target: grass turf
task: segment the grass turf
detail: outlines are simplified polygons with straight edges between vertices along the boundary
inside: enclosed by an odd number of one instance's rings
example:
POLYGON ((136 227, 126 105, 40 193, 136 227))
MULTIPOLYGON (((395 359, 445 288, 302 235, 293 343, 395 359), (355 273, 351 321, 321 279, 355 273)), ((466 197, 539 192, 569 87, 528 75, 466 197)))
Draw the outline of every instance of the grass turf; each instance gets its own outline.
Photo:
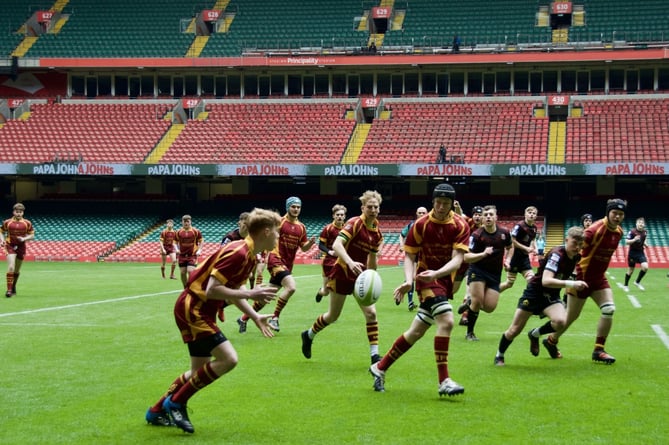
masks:
MULTIPOLYGON (((543 347, 539 357, 531 357, 524 332, 506 352, 506 368, 492 366, 501 333, 509 324, 524 283, 521 277, 514 288, 504 293, 494 314, 481 314, 477 327, 478 343, 465 342, 465 327, 454 328, 449 357, 450 376, 466 388, 464 396, 438 398, 431 331, 386 373, 386 393, 374 393, 368 372, 369 356, 362 315, 354 302, 348 301, 340 320, 314 339, 312 360, 306 360, 300 353, 300 336, 327 307, 327 297, 318 305, 313 298, 321 280, 318 266, 295 266, 298 289, 281 316, 281 332, 273 339, 264 339, 251 323, 245 335, 237 333, 237 308, 230 308, 222 328, 241 358, 238 367, 192 398, 188 407, 196 432, 190 439, 178 429, 146 425, 144 412, 189 365, 186 347, 181 342, 171 314, 181 281, 161 279, 158 264, 106 263, 33 263, 24 263, 17 296, 0 302, 0 346, 3 361, 0 383, 1 426, 0 444, 62 443, 128 444, 133 443, 211 443, 262 444, 360 443, 425 444, 449 442, 461 444, 663 443, 669 435, 669 385, 666 378, 669 367, 669 312, 666 270, 652 269, 644 280, 645 293, 632 286, 628 295, 621 288, 624 269, 609 270, 617 306, 612 333, 607 342, 607 350, 618 359, 611 367, 590 361, 599 310, 590 302, 559 344, 565 358, 551 361, 543 347)), ((393 302, 390 294, 402 275, 398 267, 380 268, 385 288, 377 308, 380 325, 380 347, 382 355, 411 322, 413 314, 393 302)), ((525 330, 544 323, 534 316, 525 330)))

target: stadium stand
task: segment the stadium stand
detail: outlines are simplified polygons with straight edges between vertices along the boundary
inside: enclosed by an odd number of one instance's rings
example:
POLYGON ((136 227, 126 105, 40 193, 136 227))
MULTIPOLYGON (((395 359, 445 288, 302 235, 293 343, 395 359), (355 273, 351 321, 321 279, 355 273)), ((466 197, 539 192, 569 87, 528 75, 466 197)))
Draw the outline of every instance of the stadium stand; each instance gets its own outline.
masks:
POLYGON ((38 213, 30 217, 36 229, 36 239, 30 243, 28 251, 28 258, 40 261, 97 261, 133 241, 144 232, 151 230, 155 227, 154 216, 122 215, 66 214, 38 213))
POLYGON ((358 31, 355 17, 360 17, 363 11, 361 2, 354 0, 327 0, 316 2, 268 2, 264 0, 232 0, 225 11, 234 15, 228 31, 212 34, 200 57, 237 56, 247 51, 261 50, 330 48, 337 46, 347 46, 366 47, 368 33, 358 31))
POLYGON ((164 103, 131 103, 90 104, 81 103, 63 104, 34 104, 31 108, 31 116, 26 120, 10 120, 0 131, 0 157, 6 162, 28 162, 79 161, 94 162, 105 161, 131 163, 141 163, 156 144, 170 125, 169 121, 165 121, 161 117, 172 107, 164 103))
POLYGON ((438 47, 451 47, 455 34, 461 38, 461 50, 479 45, 509 44, 550 41, 550 27, 535 27, 538 3, 516 0, 502 2, 491 0, 472 2, 436 2, 428 0, 417 0, 405 3, 397 2, 397 8, 406 7, 403 26, 400 30, 390 30, 383 41, 385 46, 403 46, 408 45, 438 47))
MULTIPOLYGON (((522 98, 479 98, 385 99, 385 105, 390 111, 390 118, 374 118, 357 162, 370 164, 397 163, 436 163, 439 146, 443 143, 448 147, 448 162, 475 164, 528 162, 546 163, 549 143, 549 118, 532 116, 533 105, 544 97, 527 96, 522 98)), ((353 135, 356 122, 346 118, 347 111, 355 106, 356 99, 293 100, 207 101, 208 116, 203 119, 189 119, 183 130, 160 160, 161 163, 246 163, 261 159, 265 162, 335 164, 340 162, 353 135)), ((173 108, 173 102, 164 100, 90 102, 73 100, 66 103, 33 103, 28 118, 9 120, 0 131, 0 155, 4 161, 35 163, 59 161, 116 162, 142 163, 172 125, 164 117, 173 108)), ((565 163, 640 162, 666 162, 669 158, 669 98, 655 95, 575 96, 575 102, 583 110, 581 116, 568 118, 565 127, 565 163)))
POLYGON ((70 0, 62 13, 70 15, 68 22, 57 34, 48 33, 42 34, 27 53, 27 57, 184 57, 194 37, 194 34, 182 33, 180 26, 181 20, 190 20, 197 11, 203 7, 202 2, 195 0, 144 0, 140 2, 125 0, 110 2, 93 2, 89 0, 70 0))
POLYGON ((340 101, 316 101, 318 102, 261 103, 212 103, 208 105, 208 116, 206 120, 189 120, 184 130, 161 160, 160 163, 221 163, 254 162, 261 158, 262 162, 307 163, 327 164, 339 162, 347 144, 355 122, 345 119, 345 113, 350 104, 340 101))
POLYGON ((581 101, 584 113, 582 117, 569 118, 567 125, 567 152, 566 163, 621 162, 667 162, 669 158, 669 119, 669 99, 637 99, 624 99, 590 100, 586 97, 581 101))
POLYGON ((512 163, 522 159, 526 162, 545 162, 548 133, 548 119, 532 117, 532 102, 524 101, 511 102, 475 101, 441 103, 428 101, 392 102, 392 118, 388 120, 376 120, 373 124, 362 153, 358 160, 359 163, 405 162, 434 163, 437 159, 438 148, 443 142, 447 147, 449 156, 458 155, 462 158, 456 162, 479 163, 512 163))
MULTIPOLYGON (((157 224, 148 232, 141 234, 137 234, 136 239, 114 252, 105 259, 108 261, 160 261, 160 255, 158 246, 160 233, 164 229, 164 224, 157 224)), ((237 227, 237 218, 228 216, 201 215, 193 216, 193 226, 202 231, 204 242, 201 255, 206 256, 215 252, 219 247, 223 236, 237 227)), ((318 226, 315 220, 306 219, 305 224, 309 229, 308 236, 318 236, 315 232, 318 226)), ((180 216, 170 216, 175 222, 175 229, 180 228, 180 216)))
POLYGON ((669 11, 669 4, 663 0, 644 0, 642 8, 638 3, 630 2, 623 0, 608 1, 594 0, 584 0, 583 4, 585 12, 585 22, 583 27, 574 26, 569 30, 570 40, 574 42, 591 42, 595 41, 614 42, 618 41, 635 42, 653 42, 666 40, 669 35, 669 22, 667 18, 669 11))
MULTIPOLYGON (((64 2, 62 14, 68 18, 65 24, 40 35, 26 53, 26 57, 188 57, 195 39, 193 20, 203 10, 216 7, 223 8, 223 19, 212 31, 198 56, 203 57, 239 56, 245 53, 295 50, 299 52, 328 51, 340 48, 366 49, 370 36, 365 20, 374 2, 365 3, 354 0, 324 0, 319 2, 243 0, 201 2, 197 0, 160 0, 101 2, 86 0, 71 0, 64 2)), ((462 51, 526 44, 545 44, 552 41, 552 28, 539 18, 541 8, 547 8, 550 2, 527 2, 523 0, 464 2, 436 2, 429 0, 416 0, 409 2, 394 2, 394 14, 402 17, 400 26, 390 26, 380 43, 382 47, 451 48, 455 34, 460 37, 462 51)), ((648 0, 642 9, 626 1, 585 0, 577 5, 583 8, 582 22, 568 28, 568 42, 620 42, 645 43, 666 41, 669 31, 667 2, 660 0, 648 0)), ((0 51, 8 55, 24 37, 20 32, 22 25, 35 11, 53 9, 53 3, 41 1, 27 5, 19 0, 6 0, 0 22, 3 30, 0 42, 0 51)))
POLYGON ((31 243, 30 248, 31 253, 27 255, 28 260, 31 258, 37 261, 81 261, 92 262, 96 261, 115 250, 116 246, 114 242, 108 241, 46 241, 38 240, 31 243))
MULTIPOLYGON (((25 1, 21 0, 5 0, 2 4, 2 13, 0 13, 0 53, 1 57, 5 57, 12 53, 12 52, 22 40, 23 36, 20 32, 24 23, 30 16, 32 7, 36 7, 41 3, 38 1, 27 5, 25 1)), ((41 2, 45 5, 49 2, 41 2)))

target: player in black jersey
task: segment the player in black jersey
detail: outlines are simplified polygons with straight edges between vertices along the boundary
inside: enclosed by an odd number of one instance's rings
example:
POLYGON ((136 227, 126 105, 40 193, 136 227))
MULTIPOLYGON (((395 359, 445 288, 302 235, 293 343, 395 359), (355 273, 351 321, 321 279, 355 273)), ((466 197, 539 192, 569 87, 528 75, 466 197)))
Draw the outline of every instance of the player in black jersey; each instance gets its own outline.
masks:
POLYGON ((535 240, 537 233, 537 228, 535 224, 538 212, 537 208, 533 206, 528 206, 524 212, 524 220, 516 224, 513 228, 511 232, 514 250, 509 266, 506 279, 500 286, 500 294, 514 285, 518 272, 528 281, 535 275, 530 260, 530 254, 536 254, 535 240))
POLYGON ((505 366, 504 355, 514 338, 518 336, 525 326, 531 315, 545 315, 550 319, 545 324, 528 332, 530 343, 530 352, 535 356, 539 356, 539 335, 551 333, 564 326, 566 321, 566 311, 560 297, 560 288, 573 288, 580 291, 588 286, 584 281, 571 280, 570 276, 581 257, 579 252, 584 242, 584 230, 579 227, 572 227, 568 230, 564 245, 553 248, 540 263, 537 274, 527 282, 527 286, 519 300, 512 323, 502 335, 494 362, 498 366, 505 366))

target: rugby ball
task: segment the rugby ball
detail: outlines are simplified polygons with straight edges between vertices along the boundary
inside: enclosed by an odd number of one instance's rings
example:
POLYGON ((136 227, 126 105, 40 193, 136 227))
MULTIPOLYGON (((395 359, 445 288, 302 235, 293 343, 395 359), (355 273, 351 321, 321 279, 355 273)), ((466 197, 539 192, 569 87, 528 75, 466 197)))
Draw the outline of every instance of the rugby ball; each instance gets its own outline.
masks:
POLYGON ((382 282, 379 274, 376 270, 368 269, 364 271, 357 277, 354 285, 353 294, 360 304, 364 306, 369 306, 377 302, 382 292, 382 282))

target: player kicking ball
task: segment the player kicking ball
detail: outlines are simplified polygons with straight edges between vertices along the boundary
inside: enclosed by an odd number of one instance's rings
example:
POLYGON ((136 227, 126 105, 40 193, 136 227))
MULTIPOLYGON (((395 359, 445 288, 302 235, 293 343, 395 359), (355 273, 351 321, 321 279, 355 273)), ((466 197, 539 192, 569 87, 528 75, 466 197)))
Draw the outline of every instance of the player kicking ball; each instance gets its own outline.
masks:
POLYGON ((394 291, 395 301, 401 303, 404 296, 412 287, 414 281, 420 304, 410 327, 396 339, 388 352, 376 363, 372 364, 369 371, 374 379, 373 387, 376 392, 385 392, 385 375, 389 368, 421 339, 434 324, 435 327, 433 345, 438 381, 438 394, 452 396, 464 393, 464 388, 450 377, 448 366, 449 345, 454 322, 453 310, 449 300, 453 298, 453 285, 452 276, 463 263, 464 253, 468 251, 469 227, 464 218, 454 212, 455 190, 448 184, 438 184, 433 191, 433 209, 426 215, 416 220, 405 241, 404 281, 394 291))

